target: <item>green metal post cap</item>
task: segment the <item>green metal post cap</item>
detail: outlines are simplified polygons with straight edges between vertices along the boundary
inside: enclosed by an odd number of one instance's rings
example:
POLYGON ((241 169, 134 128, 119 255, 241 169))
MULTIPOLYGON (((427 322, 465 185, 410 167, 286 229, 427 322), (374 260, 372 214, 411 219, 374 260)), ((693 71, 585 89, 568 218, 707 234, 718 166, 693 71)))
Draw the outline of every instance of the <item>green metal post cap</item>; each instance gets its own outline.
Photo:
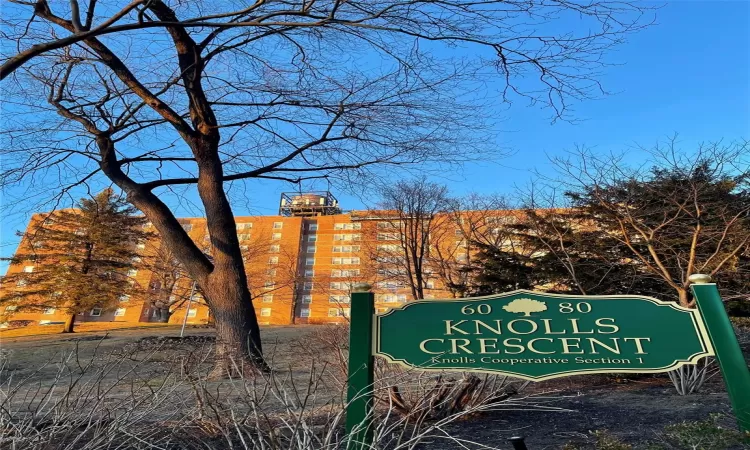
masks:
POLYGON ((712 279, 710 275, 704 274, 693 274, 688 277, 688 281, 693 284, 707 284, 712 282, 712 279))
POLYGON ((367 283, 361 282, 362 283, 357 283, 353 284, 352 289, 353 292, 367 292, 371 291, 372 287, 371 285, 367 283))

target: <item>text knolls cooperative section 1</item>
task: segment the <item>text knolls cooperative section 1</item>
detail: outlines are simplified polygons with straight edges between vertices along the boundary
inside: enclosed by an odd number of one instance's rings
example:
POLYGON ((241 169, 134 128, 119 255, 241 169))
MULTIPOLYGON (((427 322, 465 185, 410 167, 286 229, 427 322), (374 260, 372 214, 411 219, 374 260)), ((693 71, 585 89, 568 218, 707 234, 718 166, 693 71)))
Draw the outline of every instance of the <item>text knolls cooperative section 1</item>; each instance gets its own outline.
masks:
POLYGON ((522 291, 498 297, 411 303, 378 316, 376 326, 376 354, 394 362, 425 369, 451 369, 502 372, 539 379, 575 372, 587 373, 613 371, 654 372, 669 370, 685 363, 691 363, 712 352, 697 312, 645 297, 583 297, 575 298, 522 291))

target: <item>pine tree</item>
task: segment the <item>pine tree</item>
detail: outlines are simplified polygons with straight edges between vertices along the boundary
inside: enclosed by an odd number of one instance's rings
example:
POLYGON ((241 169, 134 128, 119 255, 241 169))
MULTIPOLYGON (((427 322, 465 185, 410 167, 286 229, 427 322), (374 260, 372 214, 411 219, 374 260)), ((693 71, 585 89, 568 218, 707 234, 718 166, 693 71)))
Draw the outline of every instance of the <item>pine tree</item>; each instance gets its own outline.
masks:
POLYGON ((11 263, 33 264, 33 270, 6 276, 6 286, 18 286, 0 294, 0 303, 11 303, 16 305, 16 311, 52 308, 64 310, 68 315, 63 332, 73 332, 76 315, 94 308, 113 309, 123 295, 129 295, 138 290, 138 286, 128 274, 129 269, 134 269, 138 260, 137 247, 138 242, 151 236, 144 229, 145 219, 135 215, 136 210, 114 195, 112 189, 106 189, 93 198, 81 199, 76 208, 57 211, 49 214, 24 236, 23 250, 11 259, 11 263))
POLYGON ((469 282, 465 285, 452 287, 456 289, 460 289, 470 296, 481 296, 521 289, 529 289, 534 287, 533 268, 530 257, 514 252, 508 252, 487 243, 476 242, 471 243, 479 250, 475 256, 471 264, 462 269, 471 276, 465 278, 469 282))

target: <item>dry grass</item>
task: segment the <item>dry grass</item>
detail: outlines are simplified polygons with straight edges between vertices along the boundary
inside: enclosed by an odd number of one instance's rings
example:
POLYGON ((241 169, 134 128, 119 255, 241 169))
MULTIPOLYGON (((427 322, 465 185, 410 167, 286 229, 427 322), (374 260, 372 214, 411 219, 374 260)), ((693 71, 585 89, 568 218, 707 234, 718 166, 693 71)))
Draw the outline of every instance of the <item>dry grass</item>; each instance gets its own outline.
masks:
MULTIPOLYGON (((123 322, 84 322, 75 325, 75 333, 99 332, 106 331, 126 329, 137 329, 154 328, 175 327, 180 326, 175 324, 149 323, 135 324, 123 322)), ((56 324, 54 325, 34 325, 25 327, 0 329, 0 339, 44 335, 59 334, 63 331, 63 324, 56 324)))
MULTIPOLYGON (((324 359, 320 353, 306 354, 299 345, 290 348, 287 342, 269 346, 269 365, 275 369, 271 373, 216 381, 205 377, 213 365, 212 344, 208 341, 173 339, 164 341, 148 340, 113 346, 110 339, 75 341, 73 347, 35 367, 21 366, 24 350, 17 349, 0 352, 0 448, 38 450, 158 449, 163 450, 259 449, 270 450, 344 450, 350 438, 344 431, 345 379, 341 381, 335 353, 324 359)), ((364 448, 393 450, 422 448, 439 449, 479 449, 498 448, 455 436, 450 432, 451 424, 490 410, 529 410, 558 411, 562 409, 550 405, 550 397, 517 395, 504 399, 488 384, 487 401, 471 402, 465 409, 428 420, 427 409, 443 407, 450 397, 438 398, 429 395, 436 384, 445 385, 437 376, 416 371, 379 371, 373 393, 378 402, 372 427, 373 440, 364 448), (435 399, 434 403, 414 402, 409 414, 398 414, 390 392, 397 386, 405 399, 435 399)), ((455 374, 459 381, 467 374, 455 374)))

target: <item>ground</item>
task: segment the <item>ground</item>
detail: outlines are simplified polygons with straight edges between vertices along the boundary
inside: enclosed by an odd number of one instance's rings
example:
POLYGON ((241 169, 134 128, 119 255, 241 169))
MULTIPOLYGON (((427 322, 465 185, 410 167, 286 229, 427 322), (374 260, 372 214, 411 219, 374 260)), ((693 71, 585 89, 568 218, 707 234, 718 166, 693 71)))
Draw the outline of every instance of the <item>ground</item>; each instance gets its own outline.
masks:
MULTIPOLYGON (((469 440, 493 448, 510 449, 509 436, 524 436, 529 450, 556 449, 575 443, 585 448, 593 443, 592 431, 605 430, 637 448, 646 448, 647 442, 652 442, 666 425, 687 420, 703 420, 713 413, 730 414, 730 406, 721 378, 718 374, 708 382, 700 394, 678 397, 666 376, 621 380, 606 376, 579 376, 530 384, 517 397, 517 402, 502 406, 502 410, 484 412, 444 425, 444 430, 456 438, 469 440)), ((208 328, 187 328, 188 341, 174 340, 180 333, 179 325, 149 328, 80 332, 73 335, 49 335, 9 337, 0 331, 0 360, 4 369, 0 372, 0 383, 15 394, 2 407, 20 412, 30 405, 29 392, 38 392, 40 387, 54 386, 58 392, 63 379, 72 379, 90 363, 97 370, 95 376, 84 378, 79 384, 96 382, 111 389, 110 396, 126 405, 134 385, 147 386, 156 392, 146 397, 176 393, 183 399, 196 386, 169 382, 171 376, 179 377, 210 363, 196 349, 210 349, 213 330, 208 328), (23 389, 13 388, 20 380, 35 380, 23 389)), ((340 394, 340 377, 336 376, 341 355, 324 354, 316 345, 341 338, 343 327, 296 326, 292 327, 266 327, 263 331, 265 353, 270 357, 277 378, 284 386, 315 384, 318 391, 307 400, 297 398, 295 406, 308 400, 318 415, 340 394)), ((201 395, 196 394, 198 403, 211 401, 207 392, 223 392, 227 399, 236 394, 224 385, 206 383, 201 395)), ((416 448, 461 448, 456 443, 434 437, 416 448)), ((154 420, 174 420, 174 406, 163 405, 153 410, 154 420)), ((288 400, 280 397, 268 404, 277 412, 289 407, 288 400)), ((203 411, 191 403, 192 415, 203 411)))

